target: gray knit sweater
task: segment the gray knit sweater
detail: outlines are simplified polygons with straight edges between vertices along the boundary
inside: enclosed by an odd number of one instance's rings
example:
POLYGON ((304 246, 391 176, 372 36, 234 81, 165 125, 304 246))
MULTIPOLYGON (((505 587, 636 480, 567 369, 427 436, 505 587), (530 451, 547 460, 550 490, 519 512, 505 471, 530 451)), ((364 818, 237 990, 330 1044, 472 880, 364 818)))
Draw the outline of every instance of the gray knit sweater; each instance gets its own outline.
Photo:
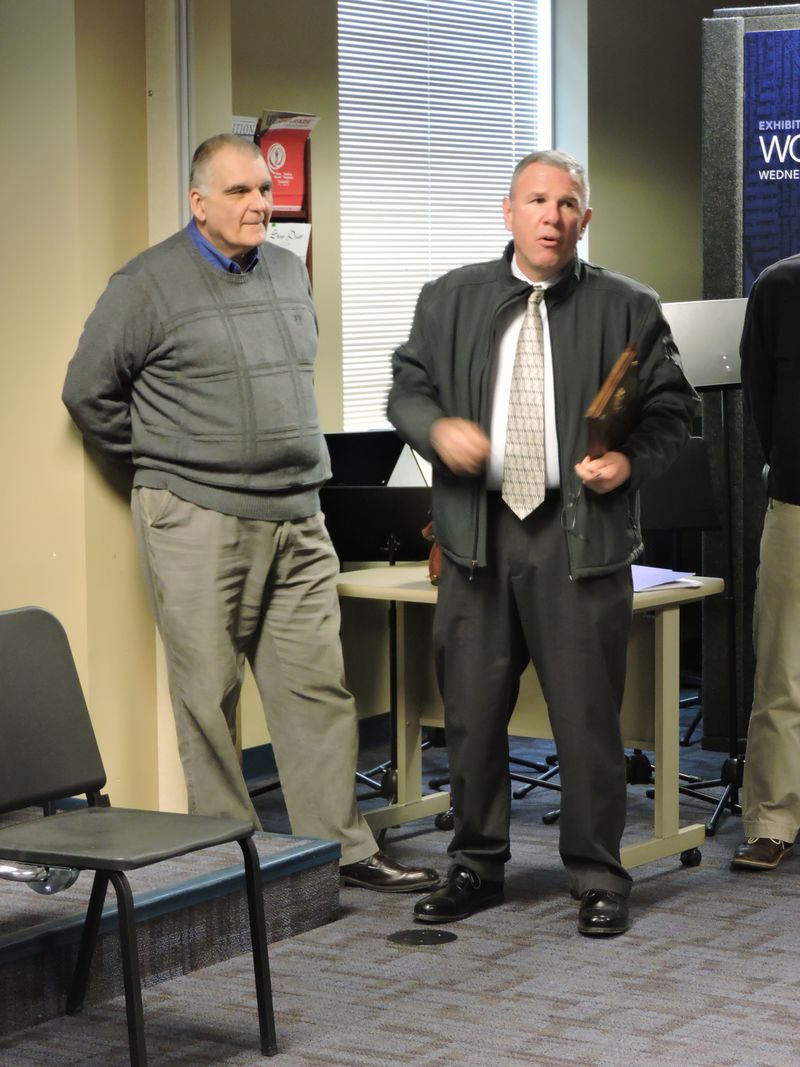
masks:
POLYGON ((168 489, 194 504, 242 517, 278 520, 305 518, 319 509, 318 487, 331 475, 327 450, 320 429, 312 380, 318 339, 315 312, 304 265, 293 253, 269 244, 262 247, 259 263, 250 273, 230 274, 209 265, 184 230, 137 256, 113 276, 88 320, 66 376, 62 399, 89 443, 114 460, 135 465, 134 485, 168 489))

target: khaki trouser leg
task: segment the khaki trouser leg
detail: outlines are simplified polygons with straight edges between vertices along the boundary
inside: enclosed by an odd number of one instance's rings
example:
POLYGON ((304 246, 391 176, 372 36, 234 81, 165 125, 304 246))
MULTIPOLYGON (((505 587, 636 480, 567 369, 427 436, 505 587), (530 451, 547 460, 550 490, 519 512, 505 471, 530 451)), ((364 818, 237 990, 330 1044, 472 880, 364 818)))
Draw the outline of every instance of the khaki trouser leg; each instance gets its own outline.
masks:
POLYGON ((293 833, 297 835, 338 839, 342 845, 342 864, 354 863, 373 854, 379 848, 355 802, 355 778, 358 750, 357 716, 353 697, 344 686, 344 671, 340 639, 340 614, 336 583, 339 565, 321 514, 300 522, 281 524, 261 627, 255 639, 250 660, 263 702, 293 833))
POLYGON ((143 570, 158 628, 164 644, 179 749, 186 782, 190 812, 248 818, 257 830, 262 827, 246 789, 235 745, 236 714, 245 657, 240 644, 240 604, 252 572, 249 559, 232 533, 236 519, 187 503, 167 491, 139 488, 133 492, 132 509, 143 570))
POLYGON ((335 581, 339 565, 320 516, 294 523, 239 519, 189 504, 165 490, 139 489, 134 492, 133 512, 145 576, 166 655, 179 746, 192 812, 246 817, 260 830, 260 821, 249 798, 235 747, 235 717, 245 657, 250 659, 265 707, 293 833, 341 841, 343 864, 365 858, 377 850, 375 840, 355 803, 357 720, 353 699, 344 687, 335 581))
POLYGON ((747 836, 794 841, 800 827, 800 636, 800 507, 773 501, 767 511, 762 535, 754 632, 756 641, 756 668, 753 705, 749 724, 743 784, 743 824, 747 836))

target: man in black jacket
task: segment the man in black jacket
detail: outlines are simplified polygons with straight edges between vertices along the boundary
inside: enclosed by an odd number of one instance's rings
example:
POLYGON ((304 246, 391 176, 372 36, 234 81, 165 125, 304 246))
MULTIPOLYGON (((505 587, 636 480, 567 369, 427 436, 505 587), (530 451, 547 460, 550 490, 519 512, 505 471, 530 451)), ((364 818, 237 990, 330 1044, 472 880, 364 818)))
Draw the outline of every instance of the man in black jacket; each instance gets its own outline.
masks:
POLYGON ((697 400, 675 360, 677 353, 655 294, 647 287, 579 260, 575 249, 591 218, 588 185, 581 164, 562 152, 546 151, 527 155, 515 168, 503 215, 514 240, 502 259, 453 271, 422 289, 409 341, 396 351, 388 415, 403 437, 434 464, 433 525, 444 554, 434 631, 437 672, 443 695, 455 832, 448 850, 452 863, 446 885, 418 902, 414 912, 420 921, 451 922, 503 901, 503 868, 509 857, 510 794, 507 729, 524 666, 532 659, 542 686, 558 750, 562 787, 560 852, 580 903, 578 930, 587 935, 619 934, 627 930, 630 877, 619 861, 626 803, 625 759, 619 725, 632 606, 631 562, 642 552, 636 488, 665 469, 685 442, 697 400), (641 396, 636 426, 624 442, 594 459, 587 456, 586 408, 627 343, 637 345, 641 396))
POLYGON ((755 611, 756 667, 753 704, 749 723, 743 786, 743 819, 746 841, 735 850, 732 867, 758 870, 773 869, 791 853, 800 825, 800 663, 796 638, 800 628, 800 456, 797 445, 797 421, 800 414, 800 254, 769 266, 756 280, 749 297, 741 344, 741 371, 744 399, 752 417, 768 467, 767 489, 769 500, 762 534, 755 611))

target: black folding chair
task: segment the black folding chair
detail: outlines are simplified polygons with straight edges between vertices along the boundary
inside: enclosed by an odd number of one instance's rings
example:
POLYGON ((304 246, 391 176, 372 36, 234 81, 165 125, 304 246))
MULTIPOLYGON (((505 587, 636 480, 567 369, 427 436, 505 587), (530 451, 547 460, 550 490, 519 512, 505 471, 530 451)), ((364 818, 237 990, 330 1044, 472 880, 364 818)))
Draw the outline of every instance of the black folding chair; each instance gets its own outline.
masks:
POLYGON ((251 823, 237 819, 113 808, 101 791, 107 779, 66 635, 57 619, 42 609, 28 607, 0 613, 0 813, 34 806, 43 808, 44 814, 0 828, 0 860, 95 872, 93 885, 66 1005, 68 1015, 82 1010, 108 883, 112 883, 116 893, 131 1065, 145 1067, 147 1062, 136 929, 135 905, 126 872, 226 842, 237 841, 243 851, 262 1053, 269 1056, 277 1053, 260 869, 251 823), (87 805, 56 813, 56 801, 85 793, 87 805))

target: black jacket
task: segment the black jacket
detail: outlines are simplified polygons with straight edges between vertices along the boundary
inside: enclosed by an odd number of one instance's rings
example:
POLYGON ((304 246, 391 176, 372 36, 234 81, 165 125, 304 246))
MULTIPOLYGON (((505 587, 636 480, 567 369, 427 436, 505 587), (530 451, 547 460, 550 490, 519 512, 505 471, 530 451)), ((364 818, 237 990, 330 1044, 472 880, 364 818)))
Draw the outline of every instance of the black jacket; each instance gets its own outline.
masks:
POLYGON ((798 428, 800 421, 800 254, 777 262, 764 270, 754 284, 748 300, 741 345, 741 374, 745 404, 751 413, 764 454, 769 465, 768 494, 775 499, 800 506, 800 454, 798 428))
MULTIPOLYGON (((676 361, 677 352, 655 293, 644 285, 577 259, 572 270, 545 294, 553 354, 556 414, 562 484, 563 524, 568 543, 572 578, 608 573, 630 564, 642 551, 636 490, 647 479, 664 471, 685 443, 698 400, 676 361), (632 462, 629 484, 603 496, 582 489, 573 468, 586 454, 585 410, 629 340, 637 344, 640 373, 641 413, 637 426, 621 449, 632 462)), ((470 568, 485 565, 486 499, 484 477, 457 477, 438 462, 430 443, 431 424, 442 416, 459 416, 477 422, 489 433, 491 362, 496 343, 496 325, 499 313, 512 303, 526 300, 532 286, 514 277, 509 265, 514 246, 510 245, 502 259, 457 269, 426 285, 420 294, 409 340, 396 351, 388 415, 404 439, 434 464, 433 515, 435 533, 448 557, 470 568)))

